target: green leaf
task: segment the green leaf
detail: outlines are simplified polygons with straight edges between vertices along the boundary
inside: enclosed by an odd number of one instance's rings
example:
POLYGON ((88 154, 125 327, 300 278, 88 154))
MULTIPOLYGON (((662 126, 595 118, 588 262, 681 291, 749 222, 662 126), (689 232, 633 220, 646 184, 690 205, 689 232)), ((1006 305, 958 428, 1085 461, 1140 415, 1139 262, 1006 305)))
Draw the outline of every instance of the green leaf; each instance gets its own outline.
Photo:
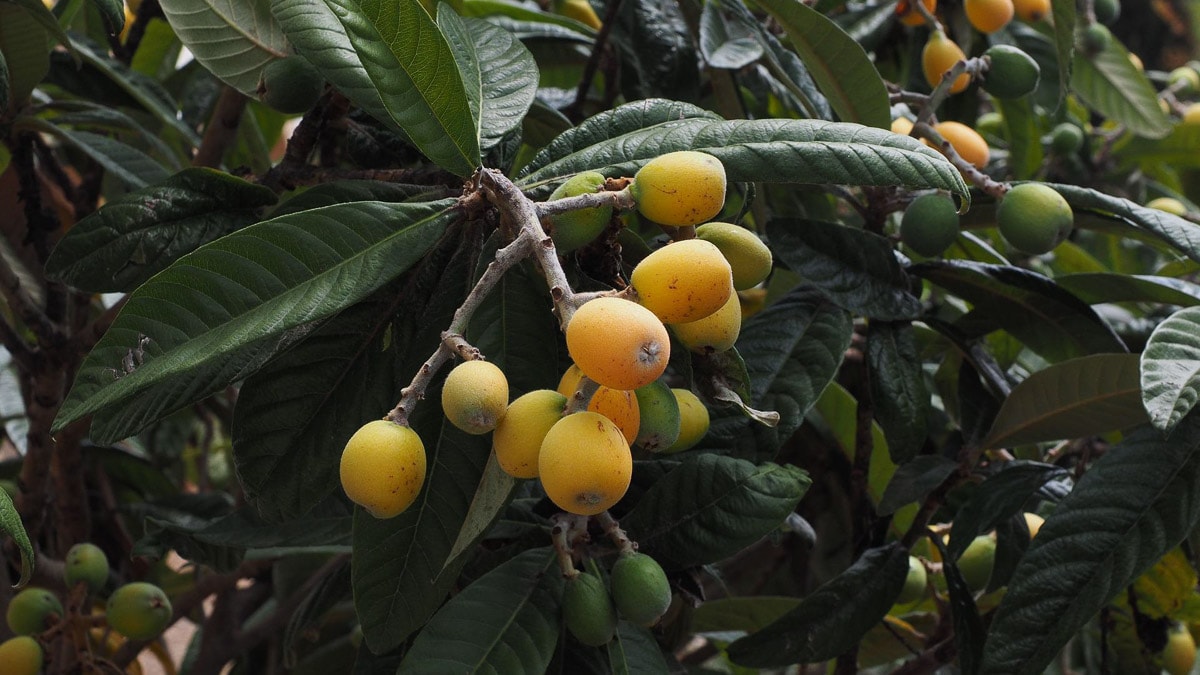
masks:
POLYGON ((1170 434, 1178 423, 1195 405, 1200 396, 1200 308, 1185 308, 1173 314, 1155 328, 1141 357, 1141 399, 1153 426, 1165 434, 1170 434))
POLYGON ((289 43, 278 22, 271 16, 271 0, 159 0, 166 18, 183 44, 208 71, 246 96, 255 98, 262 69, 271 61, 287 56, 290 52, 289 43))
POLYGON ((480 151, 488 151, 510 131, 519 126, 534 100, 538 84, 538 67, 528 49, 509 32, 484 20, 460 18, 447 4, 439 4, 437 22, 455 55, 470 107, 476 124, 480 151))
POLYGON ((1017 675, 1042 673, 1061 649, 1102 607, 1183 540, 1200 519, 1200 415, 1186 418, 1172 439, 1163 439, 1158 431, 1146 426, 1100 456, 1045 522, 1022 559, 993 618, 983 653, 982 673, 1017 675))
POLYGON ((867 335, 867 357, 870 370, 869 382, 874 412, 887 437, 892 461, 899 465, 913 458, 924 444, 927 433, 927 420, 930 410, 930 395, 925 385, 924 372, 911 325, 870 321, 867 335))
POLYGON ((838 25, 821 13, 795 0, 754 0, 780 23, 797 52, 836 114, 844 121, 885 129, 890 127, 888 95, 882 78, 861 45, 843 31, 838 25))
POLYGON ((59 100, 43 108, 42 116, 59 126, 67 126, 73 128, 86 128, 115 134, 134 133, 138 142, 149 146, 157 158, 167 163, 170 169, 176 171, 184 168, 182 155, 161 139, 159 131, 152 131, 129 115, 116 108, 88 101, 74 100, 59 100))
POLYGON ((459 175, 469 175, 481 163, 478 131, 453 52, 446 40, 418 0, 320 0, 273 0, 272 12, 293 44, 340 92, 371 115, 404 131, 413 144, 433 162, 459 175))
POLYGON ((441 672, 474 673, 484 672, 541 674, 547 670, 559 640, 560 602, 564 582, 555 565, 555 557, 551 549, 544 547, 526 551, 484 575, 454 597, 433 617, 414 641, 397 671, 401 675, 441 672))
POLYGON ((1138 354, 1098 354, 1064 361, 1035 372, 1015 387, 1005 400, 981 446, 985 448, 998 448, 1054 440, 1079 438, 1134 426, 1145 422, 1147 417, 1140 403, 1142 394, 1139 379, 1138 354))
POLYGON ((1176 169, 1200 167, 1200 125, 1180 123, 1175 124, 1168 136, 1154 139, 1136 136, 1120 146, 1119 154, 1114 157, 1124 166, 1152 167, 1161 163, 1176 169))
POLYGON ((1172 305, 1191 306, 1200 304, 1200 286, 1185 280, 1162 276, 1097 273, 1073 274, 1055 277, 1055 283, 1089 304, 1097 304, 1119 302, 1147 302, 1172 305))
POLYGON ((755 632, 767 626, 798 606, 802 600, 794 597, 768 596, 753 596, 751 597, 730 597, 707 600, 696 609, 693 617, 692 628, 696 633, 741 631, 748 632, 755 632))
POLYGON ((123 0, 92 0, 92 2, 102 17, 109 33, 113 35, 119 35, 122 31, 125 25, 125 6, 123 0))
POLYGON ((1038 120, 1033 104, 1032 97, 1027 96, 1019 99, 994 99, 997 110, 1002 114, 1007 132, 1008 147, 1009 151, 1008 164, 1015 178, 1024 180, 1034 178, 1042 163, 1044 157, 1038 120))
POLYGON ((46 264, 47 276, 89 292, 129 292, 184 254, 209 241, 258 220, 255 209, 273 204, 277 199, 271 190, 214 170, 193 167, 177 174, 162 183, 129 193, 111 201, 79 222, 61 239, 46 264))
POLYGON ((768 237, 776 254, 786 265, 838 305, 856 314, 883 320, 916 319, 922 312, 920 300, 910 292, 910 280, 898 262, 891 244, 884 237, 863 230, 815 220, 773 219, 767 225, 768 237))
POLYGON ((835 378, 851 339, 853 327, 850 315, 832 304, 813 288, 802 285, 746 321, 736 345, 738 352, 745 355, 745 367, 751 382, 750 403, 757 409, 778 411, 782 417, 777 427, 769 428, 746 419, 739 410, 728 415, 714 414, 709 438, 735 446, 748 456, 772 456, 800 425, 827 385, 835 378))
POLYGON ((449 191, 432 186, 395 183, 371 180, 336 180, 311 187, 287 199, 273 211, 272 217, 354 201, 412 202, 431 201, 450 196, 449 191))
POLYGON ((1072 73, 1072 65, 1075 60, 1075 36, 1077 17, 1077 12, 1075 0, 1051 0, 1054 36, 1054 40, 1057 56, 1058 80, 1058 105, 1056 109, 1061 107, 1062 102, 1070 90, 1070 86, 1073 80, 1072 73))
POLYGON ((574 19, 548 12, 541 11, 535 6, 516 4, 506 0, 461 0, 456 7, 463 17, 509 18, 525 24, 548 24, 565 28, 584 36, 592 36, 597 32, 590 27, 574 19))
POLYGON ((1193 260, 1200 262, 1200 227, 1185 219, 1163 211, 1142 206, 1126 199, 1111 196, 1098 191, 1073 185, 1045 183, 1060 193, 1068 202, 1077 215, 1082 210, 1094 211, 1104 215, 1114 217, 1138 230, 1148 233, 1172 246, 1193 260))
POLYGON ((911 137, 859 125, 811 120, 770 119, 725 121, 693 118, 671 121, 621 134, 546 162, 533 161, 519 184, 527 188, 544 187, 584 170, 595 170, 610 176, 633 176, 642 165, 658 155, 677 150, 696 150, 712 154, 723 162, 729 181, 896 186, 945 189, 969 198, 960 174, 943 156, 911 137))
POLYGON ((47 133, 79 150, 130 187, 139 188, 166 180, 170 176, 165 167, 138 149, 117 140, 90 132, 70 130, 39 118, 22 117, 12 124, 14 128, 47 133))
POLYGON ((53 12, 40 0, 4 0, 5 2, 14 4, 20 7, 50 35, 51 35, 71 53, 78 65, 79 59, 71 40, 53 12))
MULTIPOLYGON (((6 59, 4 55, 2 42, 0 44, 0 111, 8 109, 10 101, 11 88, 10 85, 10 75, 6 59)), ((0 168, 0 172, 7 168, 7 161, 0 168)), ((7 152, 7 145, 5 147, 7 152)))
POLYGON ((868 549, 852 566, 805 597, 799 606, 766 627, 729 645, 728 654, 733 662, 743 666, 761 668, 783 667, 798 663, 811 663, 832 659, 852 648, 870 628, 883 619, 902 589, 908 570, 908 552, 896 542, 884 547, 868 549))
POLYGON ((25 530, 19 514, 6 490, 0 488, 0 530, 8 534, 13 540, 20 552, 21 560, 21 570, 20 577, 15 587, 23 586, 31 579, 34 569, 35 557, 31 542, 25 530))
POLYGON ((671 672, 655 637, 649 629, 621 620, 618 624, 615 637, 606 647, 613 675, 667 675, 671 672))
POLYGON ((931 541, 940 553, 944 562, 943 573, 947 586, 952 621, 954 628, 954 640, 958 650, 958 663, 963 675, 977 675, 979 668, 982 644, 986 634, 974 600, 973 591, 966 583, 956 563, 956 559, 949 555, 945 546, 939 538, 931 536, 931 541))
POLYGON ((622 524, 644 552, 655 558, 665 569, 672 570, 716 562, 730 556, 779 526, 807 491, 810 481, 806 473, 794 466, 780 466, 768 463, 758 466, 744 460, 704 453, 685 457, 681 464, 652 486, 642 497, 635 508, 622 520, 622 524))
POLYGON ((180 259, 134 292, 109 330, 85 360, 55 422, 57 429, 94 412, 92 438, 101 444, 129 435, 162 415, 243 378, 258 369, 267 358, 297 340, 317 322, 362 299, 416 262, 457 215, 447 210, 453 201, 408 205, 360 202, 318 209, 263 222, 217 240, 180 259), (144 363, 116 380, 111 369, 120 369, 144 336, 149 339, 144 363))
POLYGON ((910 273, 933 282, 974 305, 974 311, 1008 331, 1030 349, 1050 361, 1055 362, 1095 353, 1128 351, 1123 343, 1089 306, 1041 275, 1016 267, 957 261, 929 261, 909 268, 910 273))
POLYGON ((954 525, 951 529, 948 547, 949 558, 958 560, 975 538, 997 527, 1004 521, 1021 512, 1025 503, 1034 492, 1049 481, 1068 477, 1066 470, 1054 465, 1019 460, 1001 463, 998 471, 989 476, 973 490, 954 516, 954 525))
POLYGON ((921 455, 898 467, 887 484, 875 510, 881 515, 891 515, 907 504, 922 500, 953 473, 958 467, 957 462, 938 455, 921 455))
POLYGON ((740 21, 727 19, 722 13, 726 8, 726 3, 706 2, 702 9, 699 30, 699 45, 701 53, 709 67, 721 69, 738 70, 752 64, 762 58, 765 51, 754 30, 740 21))
POLYGON ((1172 125, 1170 120, 1160 107, 1155 90, 1144 74, 1133 65, 1127 52, 1116 37, 1108 40, 1107 46, 1098 53, 1091 55, 1079 51, 1075 53, 1071 78, 1071 90, 1090 107, 1117 123, 1123 125, 1133 134, 1150 138, 1161 138, 1169 133, 1172 125))
POLYGON ((52 45, 46 32, 30 13, 20 7, 0 1, 0 50, 3 54, 9 78, 8 105, 24 103, 34 89, 48 73, 50 64, 49 56, 52 45))

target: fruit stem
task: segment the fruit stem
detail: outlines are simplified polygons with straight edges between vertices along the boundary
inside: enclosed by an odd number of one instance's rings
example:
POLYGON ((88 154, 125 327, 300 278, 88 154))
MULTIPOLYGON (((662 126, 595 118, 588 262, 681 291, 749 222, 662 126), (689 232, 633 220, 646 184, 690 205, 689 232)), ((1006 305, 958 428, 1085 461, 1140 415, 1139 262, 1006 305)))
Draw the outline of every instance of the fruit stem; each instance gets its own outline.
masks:
POLYGON ((922 16, 930 29, 939 32, 945 32, 944 27, 934 14, 927 8, 921 0, 912 0, 909 5, 922 16))
POLYGON ((619 527, 619 523, 612 516, 607 510, 593 517, 610 539, 617 547, 621 554, 631 554, 637 551, 637 544, 630 539, 625 531, 619 527))
POLYGON ((575 567, 573 559, 573 550, 571 542, 576 531, 581 527, 586 527, 586 519, 581 517, 563 513, 559 513, 552 517, 553 527, 551 534, 552 542, 560 569, 564 578, 569 580, 577 577, 580 573, 575 567))
POLYGON ((575 391, 563 413, 564 416, 578 412, 585 411, 598 390, 600 385, 586 376, 581 376, 579 383, 575 391))
POLYGON ((534 207, 538 218, 542 218, 578 210, 608 206, 620 210, 631 210, 637 206, 630 189, 627 187, 618 191, 611 191, 607 190, 549 201, 535 203, 534 207))
MULTIPOLYGON (((988 63, 981 58, 977 57, 957 61, 943 76, 926 100, 917 115, 916 124, 929 123, 933 117, 936 110, 950 94, 950 89, 959 76, 965 73, 970 75, 972 79, 976 79, 987 71, 988 63)), ((920 7, 921 3, 917 1, 916 6, 920 7)))
POLYGON ((914 126, 912 133, 914 137, 926 139, 936 148, 962 173, 963 177, 987 194, 998 200, 1004 196, 1010 188, 1008 184, 995 181, 964 159, 957 153, 952 144, 948 141, 928 123, 923 121, 918 121, 914 126))

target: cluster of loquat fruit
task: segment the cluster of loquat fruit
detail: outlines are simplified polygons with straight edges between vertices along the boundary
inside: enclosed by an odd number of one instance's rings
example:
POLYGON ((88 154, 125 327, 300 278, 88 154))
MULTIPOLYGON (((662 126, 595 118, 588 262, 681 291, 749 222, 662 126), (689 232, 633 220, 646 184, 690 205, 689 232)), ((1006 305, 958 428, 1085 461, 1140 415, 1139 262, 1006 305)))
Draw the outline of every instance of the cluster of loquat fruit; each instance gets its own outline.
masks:
POLYGON ((169 624, 173 614, 171 603, 161 588, 151 583, 133 582, 119 586, 108 597, 103 614, 93 613, 91 608, 100 606, 91 600, 105 589, 109 579, 109 563, 103 551, 92 543, 80 543, 70 548, 64 560, 63 578, 70 595, 67 609, 56 594, 45 588, 27 587, 15 595, 8 605, 5 616, 8 627, 16 635, 0 644, 0 671, 7 675, 36 675, 41 672, 46 659, 43 643, 63 631, 72 637, 85 632, 85 639, 98 642, 111 652, 121 643, 103 629, 104 625, 127 640, 151 640, 159 636, 169 624))

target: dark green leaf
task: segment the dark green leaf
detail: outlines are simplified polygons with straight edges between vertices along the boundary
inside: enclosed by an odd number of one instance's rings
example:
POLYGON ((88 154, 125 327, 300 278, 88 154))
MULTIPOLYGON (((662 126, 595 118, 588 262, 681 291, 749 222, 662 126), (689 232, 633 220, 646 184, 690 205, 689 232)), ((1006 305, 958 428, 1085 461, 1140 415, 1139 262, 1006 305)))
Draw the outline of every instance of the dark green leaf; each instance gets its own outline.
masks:
POLYGON ((680 6, 676 3, 653 0, 623 0, 617 13, 616 20, 610 24, 609 41, 619 55, 621 68, 620 89, 628 101, 657 96, 683 100, 694 100, 698 98, 700 85, 699 70, 700 58, 696 51, 689 25, 680 6))
POLYGON ((155 160, 136 148, 114 139, 89 132, 70 130, 38 118, 22 117, 17 120, 14 127, 51 134, 85 154, 124 183, 134 188, 140 188, 163 181, 170 175, 165 168, 155 160))
POLYGON ((1159 138, 1135 137, 1121 145, 1118 161, 1125 165, 1131 165, 1149 168, 1164 164, 1176 169, 1190 168, 1200 166, 1200 125, 1183 123, 1174 125, 1169 135, 1159 138))
POLYGON ((1058 107, 1062 103, 1070 89, 1073 80, 1072 71, 1072 66, 1074 59, 1077 12, 1075 0, 1051 0, 1053 21, 1054 39, 1057 54, 1058 76, 1058 107))
POLYGON ((108 332, 87 357, 56 420, 56 429, 95 412, 91 437, 102 443, 122 438, 166 413, 243 378, 258 369, 266 359, 298 339, 319 321, 357 302, 405 270, 423 255, 457 214, 447 210, 453 201, 409 205, 358 202, 318 209, 263 222, 218 239, 181 258, 133 293, 108 332), (144 337, 148 338, 143 365, 131 356, 144 337), (137 368, 115 380, 113 369, 126 370, 126 364, 137 368))
POLYGON ((29 581, 33 574, 35 557, 31 542, 25 530, 19 514, 6 490, 0 488, 0 530, 10 536, 20 552, 21 562, 19 579, 15 587, 23 586, 29 581))
POLYGON ((399 127, 431 161, 459 175, 468 175, 481 163, 478 131, 452 49, 419 0, 323 0, 272 0, 272 12, 293 44, 342 94, 377 119, 399 127))
POLYGON ((875 417, 887 436, 890 455, 895 464, 903 464, 914 457, 924 444, 930 407, 930 395, 925 385, 924 375, 911 325, 870 321, 867 338, 867 355, 870 372, 869 380, 875 417))
POLYGON ((1200 227, 1185 219, 1163 211, 1142 206, 1123 198, 1111 196, 1092 189, 1066 184, 1047 184, 1061 194, 1077 213, 1081 210, 1088 210, 1115 217, 1138 230, 1148 233, 1176 248, 1193 260, 1200 262, 1200 227))
POLYGON ((1155 90, 1146 77, 1129 59, 1129 55, 1118 39, 1109 39, 1105 49, 1095 54, 1075 53, 1071 78, 1071 91, 1088 105, 1116 123, 1122 124, 1133 134, 1150 138, 1160 138, 1169 134, 1172 124, 1160 107, 1155 90))
POLYGON ((730 644, 728 654, 733 662, 742 666, 764 668, 784 667, 797 663, 812 663, 835 658, 855 645, 869 629, 883 619, 902 589, 909 567, 907 551, 896 542, 884 547, 869 549, 850 567, 803 599, 800 605, 763 629, 730 644))
POLYGON ((701 53, 710 67, 722 69, 738 70, 755 62, 763 56, 765 50, 757 38, 756 31, 742 22, 728 20, 722 14, 726 3, 706 2, 703 7, 700 21, 699 42, 701 53))
POLYGON ((46 264, 47 275, 88 292, 129 292, 182 255, 211 240, 256 221, 256 209, 272 204, 277 199, 271 190, 211 169, 193 168, 176 174, 162 183, 127 194, 109 202, 74 226, 60 241, 46 264))
POLYGON ((1171 440, 1163 439, 1158 431, 1146 426, 1098 458, 1046 521, 1023 558, 993 618, 983 653, 982 672, 1009 675, 1041 674, 1068 641, 1113 598, 1187 536, 1200 517, 1200 416, 1186 417, 1171 440))
POLYGON ((747 461, 705 453, 687 456, 681 464, 652 486, 622 522, 632 538, 666 569, 678 569, 715 562, 724 559, 773 530, 791 513, 811 483, 807 474, 794 466, 780 466, 768 463, 758 467, 747 461))
POLYGON ((0 52, 3 52, 7 67, 9 88, 7 92, 10 105, 24 103, 32 91, 46 76, 49 69, 52 44, 46 32, 31 14, 20 7, 0 1, 0 52))
POLYGON ((648 629, 623 620, 618 623, 616 636, 606 647, 613 675, 666 675, 671 672, 654 636, 648 629))
POLYGON ((763 596, 721 598, 706 601, 697 608, 693 617, 692 628, 696 633, 741 631, 748 632, 755 632, 767 626, 798 606, 802 599, 791 597, 763 596))
POLYGON ((910 280, 898 262, 891 244, 883 237, 863 230, 815 220, 790 220, 774 219, 767 224, 768 237, 778 257, 791 269, 840 306, 852 312, 872 318, 886 320, 912 319, 921 314, 920 300, 909 292, 910 280))
POLYGON ((452 673, 475 673, 484 672, 541 675, 549 665, 559 639, 560 601, 564 581, 556 568, 554 552, 547 547, 526 551, 480 578, 454 597, 433 617, 414 641, 399 668, 398 674, 452 673))
POLYGON ((898 467, 887 485, 876 509, 880 515, 890 515, 907 504, 922 500, 955 471, 958 466, 957 462, 937 455, 923 455, 914 458, 909 462, 898 467))
POLYGON ((957 566, 940 539, 935 537, 930 540, 936 546, 945 562, 943 569, 949 595, 949 605, 955 630, 954 638, 958 651, 958 660, 960 668, 965 675, 975 675, 979 670, 982 646, 986 633, 975 602, 972 589, 968 586, 957 566))
POLYGON ((52 36, 70 52, 78 65, 79 57, 75 52, 75 48, 71 40, 53 12, 40 0, 4 0, 21 8, 41 26, 48 34, 52 36))
POLYGON ((444 3, 438 6, 437 22, 455 55, 460 73, 476 124, 480 151, 486 151, 493 147, 510 131, 520 125, 536 94, 538 81, 538 67, 529 51, 510 32, 481 19, 462 19, 444 3))
POLYGON ((275 217, 298 212, 347 202, 360 201, 406 202, 421 201, 430 201, 451 196, 447 190, 427 185, 404 184, 370 180, 339 180, 317 185, 289 198, 278 206, 271 215, 275 217))
POLYGON ((1003 403, 986 437, 980 445, 985 448, 999 448, 1044 441, 1079 438, 1134 426, 1146 422, 1147 416, 1141 405, 1142 396, 1139 378, 1139 357, 1135 354, 1096 354, 1058 363, 1032 374, 1015 387, 1003 403))
POLYGON ((1008 164, 1015 178, 1024 180, 1033 178, 1042 164, 1044 154, 1041 141, 1038 119, 1033 107, 1032 97, 1027 96, 1019 99, 994 99, 997 110, 1002 114, 1006 128, 1009 153, 1008 164))
POLYGON ((791 42, 834 111, 842 120, 885 129, 889 128, 890 116, 887 92, 881 77, 861 45, 848 35, 834 22, 816 10, 794 0, 754 0, 781 24, 791 42))
POLYGON ((1080 273, 1056 277, 1054 282, 1089 304, 1097 304, 1117 302, 1147 302, 1185 306, 1200 305, 1200 286, 1185 280, 1162 276, 1103 273, 1080 273))
POLYGON ((1020 512, 1024 504, 1034 492, 1047 482, 1068 476, 1066 470, 1055 465, 1021 461, 1010 461, 1002 464, 999 470, 986 478, 971 494, 955 515, 948 548, 949 558, 957 560, 976 537, 995 528, 1003 521, 1020 512))
MULTIPOLYGON (((6 110, 9 104, 11 91, 10 82, 10 76, 7 62, 2 49, 3 44, 0 42, 0 110, 6 110)), ((0 166, 0 172, 7 168, 7 162, 0 166)))
POLYGON ((183 44, 208 71, 248 97, 255 97, 262 69, 270 62, 290 54, 290 45, 280 26, 271 16, 271 0, 247 0, 236 2, 217 0, 160 0, 163 12, 183 44))
POLYGON ((1174 428, 1195 405, 1200 396, 1200 308, 1191 307, 1180 310, 1158 325, 1154 330, 1141 357, 1141 399, 1153 425, 1163 433, 1170 434, 1174 428))
POLYGON ((957 261, 931 262, 919 264, 909 268, 909 272, 933 282, 974 305, 975 311, 1004 328, 1033 351, 1050 361, 1060 361, 1099 352, 1126 352, 1126 348, 1122 342, 1091 308, 1044 276, 1016 267, 957 261))
POLYGON ((119 35, 122 31, 125 25, 125 5, 123 0, 91 0, 101 15, 110 34, 115 35, 119 35))
POLYGON ((512 3, 505 0, 462 0, 454 4, 463 17, 488 17, 492 18, 505 17, 524 23, 535 24, 548 24, 565 28, 580 35, 587 36, 595 35, 596 30, 574 19, 557 14, 541 11, 532 6, 512 3))

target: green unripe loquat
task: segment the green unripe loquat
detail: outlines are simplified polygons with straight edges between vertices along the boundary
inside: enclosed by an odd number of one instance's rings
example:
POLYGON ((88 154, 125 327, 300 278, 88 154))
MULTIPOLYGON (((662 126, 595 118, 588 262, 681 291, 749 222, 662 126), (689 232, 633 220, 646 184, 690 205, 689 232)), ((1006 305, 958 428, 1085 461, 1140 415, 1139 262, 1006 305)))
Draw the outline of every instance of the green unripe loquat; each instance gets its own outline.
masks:
POLYGON ((1147 202, 1146 207, 1155 209, 1178 216, 1183 216, 1187 214, 1187 207, 1180 201, 1176 199, 1168 197, 1161 197, 1147 202))
POLYGON ((670 325, 671 329, 678 340, 692 351, 703 354, 726 351, 734 346, 740 334, 742 315, 740 299, 736 292, 731 292, 725 304, 715 312, 695 321, 670 325))
POLYGON ((635 444, 647 451, 657 452, 671 446, 678 439, 681 429, 681 419, 678 400, 663 380, 658 380, 635 390, 640 410, 640 424, 635 444))
POLYGON ((1200 90, 1200 74, 1196 70, 1189 66, 1182 66, 1172 70, 1168 76, 1168 84, 1176 89, 1176 92, 1182 94, 1190 94, 1200 90))
POLYGON ((133 582, 120 587, 110 597, 107 604, 106 620, 113 630, 131 640, 147 640, 159 636, 169 623, 172 615, 172 605, 163 590, 156 585, 144 582, 133 582))
POLYGON ((601 580, 595 575, 585 572, 567 580, 562 602, 564 621, 568 629, 575 638, 585 645, 597 647, 607 644, 614 637, 617 625, 617 615, 608 591, 601 580))
POLYGON ((261 102, 278 111, 288 114, 298 114, 306 112, 317 102, 324 90, 325 81, 318 71, 307 59, 297 55, 293 55, 272 61, 263 69, 258 86, 257 94, 261 102))
POLYGON ((654 625, 664 615, 671 603, 671 591, 669 582, 661 566, 651 557, 641 553, 621 553, 611 572, 612 596, 620 615, 634 624, 648 627, 654 625))
POLYGON ((34 635, 47 629, 47 622, 52 615, 63 616, 64 612, 61 602, 51 591, 42 588, 28 587, 13 596, 6 611, 6 620, 11 631, 18 635, 34 635))
POLYGON ((980 591, 986 588, 994 566, 996 540, 994 535, 980 535, 969 545, 958 560, 957 565, 965 583, 974 591, 980 591))
POLYGON ((1057 125, 1051 132, 1050 149, 1053 154, 1063 157, 1076 155, 1082 148, 1085 138, 1083 130, 1078 126, 1068 121, 1057 125))
POLYGON ((926 194, 914 199, 905 211, 901 221, 900 232, 901 240, 909 247, 923 256, 930 257, 941 255, 959 236, 959 216, 952 200, 944 195, 936 194, 926 194))
POLYGON ((499 466, 512 477, 525 479, 538 477, 538 455, 543 440, 551 427, 560 419, 567 404, 567 398, 558 392, 551 390, 535 390, 520 396, 511 403, 495 430, 493 436, 493 446, 499 466))
POLYGON ((1040 68, 1035 60, 1022 50, 1011 45, 994 45, 983 54, 991 62, 982 85, 987 92, 1000 99, 1018 99, 1031 93, 1037 88, 1040 76, 1040 68))
POLYGON ((441 393, 442 406, 447 419, 458 428, 468 433, 477 435, 486 433, 494 429, 507 409, 509 389, 506 377, 499 367, 492 363, 477 359, 464 362, 456 366, 447 377, 441 393))
POLYGON ((94 544, 84 542, 72 546, 65 558, 64 579, 69 589, 81 581, 85 582, 90 592, 94 593, 102 589, 107 582, 109 571, 109 564, 103 551, 94 544))
POLYGON ((690 239, 671 243, 655 251, 638 263, 630 277, 631 284, 638 294, 638 302, 665 323, 685 323, 698 320, 715 312, 726 303, 733 292, 732 269, 719 248, 711 242, 699 239, 690 239))
POLYGON ((756 234, 747 229, 730 223, 718 222, 711 222, 696 227, 696 237, 714 244, 718 248, 729 264, 733 277, 734 290, 746 290, 755 286, 764 281, 772 270, 772 255, 770 250, 756 234))
POLYGON ((723 165, 718 159, 705 153, 694 151, 679 151, 665 154, 648 161, 636 174, 630 189, 641 215, 660 224, 672 227, 681 227, 703 223, 717 216, 724 205, 727 179, 723 165))
MULTIPOLYGON (((566 253, 577 249, 591 242, 601 234, 610 221, 612 214, 612 207, 595 207, 549 216, 550 233, 558 253, 566 253)), ((549 201, 598 192, 605 184, 606 176, 594 171, 587 171, 575 175, 558 187, 549 197, 549 201)))
POLYGON ((899 605, 906 605, 914 602, 926 596, 928 578, 926 569, 919 559, 913 556, 909 556, 909 568, 904 585, 894 604, 899 605))
POLYGON ((32 637, 21 635, 0 643, 0 662, 3 666, 5 675, 38 675, 42 670, 44 662, 44 652, 40 644, 32 637))
POLYGON ((410 506, 420 492, 426 473, 426 453, 420 437, 409 427, 399 425, 387 420, 375 420, 364 425, 349 439, 341 456, 339 470, 341 484, 348 498, 365 509, 376 518, 390 518, 398 515, 410 506))
POLYGON ((677 453, 691 448, 701 441, 708 431, 710 424, 709 412, 703 403, 694 393, 686 389, 675 388, 671 390, 675 396, 680 410, 681 428, 680 434, 676 442, 660 452, 667 454, 677 453))
POLYGON ((1111 33, 1105 26, 1100 23, 1092 23, 1082 30, 1080 36, 1080 45, 1084 54, 1093 56, 1105 50, 1109 45, 1112 38, 1111 33))
POLYGON ((1093 7, 1096 20, 1104 25, 1111 26, 1119 18, 1121 7, 1120 0, 1094 0, 1093 7))
POLYGON ((975 123, 975 128, 981 135, 1001 140, 1007 140, 1007 126, 1003 116, 998 112, 992 111, 979 116, 975 123))
POLYGON ((1073 227, 1074 218, 1072 209, 1063 197, 1051 187, 1040 183, 1025 183, 1013 187, 1002 199, 996 213, 997 223, 1002 235, 1013 247, 1030 255, 1039 255, 1050 251, 1069 235, 1073 227))

